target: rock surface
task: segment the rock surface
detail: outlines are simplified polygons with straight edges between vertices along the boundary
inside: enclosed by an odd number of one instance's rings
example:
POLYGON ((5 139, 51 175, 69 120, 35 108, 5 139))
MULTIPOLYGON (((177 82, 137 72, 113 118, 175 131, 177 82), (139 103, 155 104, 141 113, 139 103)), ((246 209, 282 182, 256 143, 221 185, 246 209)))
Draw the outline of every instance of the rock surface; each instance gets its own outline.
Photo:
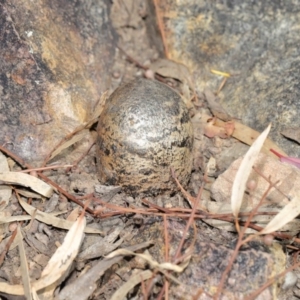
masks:
POLYGON ((218 1, 214 2, 201 0, 196 2, 192 0, 174 2, 170 0, 163 0, 157 4, 158 21, 161 26, 166 47, 166 53, 169 58, 187 65, 193 74, 196 90, 201 91, 208 87, 216 91, 222 82, 222 77, 212 74, 211 69, 227 72, 233 74, 220 93, 222 104, 231 115, 252 128, 261 131, 272 121, 272 126, 271 138, 276 142, 291 156, 297 156, 299 152, 299 146, 281 136, 280 131, 287 127, 300 127, 299 115, 300 111, 299 99, 300 95, 299 81, 300 75, 300 51, 299 44, 300 40, 299 29, 300 16, 299 9, 300 1, 268 1, 218 1))
MULTIPOLYGON (((171 299, 211 299, 211 295, 215 293, 223 273, 233 252, 234 247, 234 243, 220 244, 211 241, 211 237, 206 235, 204 231, 198 232, 195 238, 195 243, 194 247, 188 248, 194 240, 194 233, 190 229, 188 237, 185 241, 182 253, 191 253, 191 259, 187 267, 182 273, 178 274, 173 273, 180 281, 181 285, 177 285, 171 282, 170 295, 171 299)), ((269 278, 283 271, 285 267, 286 259, 285 255, 280 245, 276 243, 270 247, 267 246, 258 241, 253 241, 241 248, 237 258, 234 263, 224 288, 224 293, 221 299, 243 299, 248 295, 260 288, 269 278)), ((132 240, 132 244, 141 243, 145 241, 154 241, 154 245, 149 250, 150 254, 156 261, 160 263, 164 262, 165 258, 164 224, 160 221, 150 225, 145 225, 132 240)), ((169 244, 169 257, 172 258, 175 254, 183 233, 185 224, 177 221, 168 221, 167 226, 169 244)), ((282 281, 281 279, 279 283, 271 286, 258 296, 256 299, 275 299, 282 281)))
POLYGON ((113 43, 116 39, 110 26, 108 1, 92 1, 88 3, 84 1, 51 1, 51 4, 43 1, 11 0, 13 1, 1 1, 0 8, 0 66, 1 70, 0 83, 0 121, 1 125, 0 142, 27 161, 37 163, 43 160, 48 152, 68 133, 88 119, 102 92, 108 88, 110 79, 108 69, 111 65, 114 52, 113 43))

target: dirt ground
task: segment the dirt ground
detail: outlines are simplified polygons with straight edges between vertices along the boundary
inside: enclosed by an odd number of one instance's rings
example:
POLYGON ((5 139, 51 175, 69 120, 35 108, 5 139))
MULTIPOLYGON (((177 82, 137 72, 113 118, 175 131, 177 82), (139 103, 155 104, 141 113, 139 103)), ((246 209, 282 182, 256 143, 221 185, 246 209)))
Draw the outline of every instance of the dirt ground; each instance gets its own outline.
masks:
MULTIPOLYGON (((179 218, 180 213, 191 208, 184 194, 178 190, 171 193, 154 197, 132 196, 120 191, 119 187, 106 187, 98 181, 95 158, 95 147, 92 147, 76 167, 70 170, 60 169, 53 171, 43 171, 45 175, 66 191, 86 203, 93 198, 87 205, 91 210, 98 211, 98 215, 86 214, 87 226, 105 233, 104 235, 86 233, 78 256, 69 275, 55 292, 57 299, 84 299, 84 295, 70 293, 66 288, 75 289, 76 285, 80 286, 77 279, 88 275, 88 271, 96 267, 104 256, 119 248, 129 247, 153 239, 157 244, 152 256, 158 260, 163 260, 163 253, 157 253, 165 249, 165 242, 160 233, 143 233, 152 227, 159 231, 164 229, 163 217, 158 214, 164 209, 170 214, 167 223, 171 236, 184 232, 190 214, 179 218), (129 209, 144 209, 148 213, 120 212, 117 207, 129 209), (150 207, 145 205, 144 199, 160 207, 151 206, 155 214, 151 213, 150 207), (97 202, 96 198, 106 202, 113 206, 105 207, 102 202, 97 202), (173 213, 172 208, 181 208, 173 213)), ((110 93, 121 84, 138 77, 148 77, 153 75, 146 69, 162 55, 149 36, 146 22, 149 17, 146 2, 142 0, 136 1, 113 1, 110 18, 119 38, 113 67, 110 71, 112 81, 110 93)), ((234 160, 247 151, 248 147, 233 138, 223 139, 218 137, 208 138, 201 131, 195 133, 196 137, 194 156, 194 167, 187 191, 191 197, 196 198, 200 188, 205 181, 202 199, 210 198, 210 187, 216 179, 234 160), (218 168, 212 168, 208 177, 204 176, 205 168, 211 155, 219 160, 218 168)), ((48 262, 66 236, 66 231, 36 220, 28 222, 27 230, 23 231, 25 252, 29 266, 29 277, 38 280, 48 262)), ((114 292, 138 270, 147 269, 148 264, 137 257, 133 259, 128 258, 117 262, 106 268, 103 277, 99 276, 99 280, 91 282, 93 291, 89 299, 111 299, 114 292)), ((196 243, 199 254, 205 247, 213 252, 217 249, 223 249, 218 256, 223 262, 229 259, 238 238, 237 234, 211 225, 204 218, 195 220, 197 234, 202 238, 196 243)), ((48 214, 59 212, 61 218, 74 221, 80 212, 78 205, 68 200, 66 196, 54 194, 48 201, 32 198, 31 205, 48 214)), ((193 281, 196 275, 200 283, 202 277, 197 272, 207 272, 207 284, 216 287, 215 278, 219 279, 226 266, 214 265, 212 261, 217 259, 213 257, 203 265, 202 271, 195 266, 201 263, 194 258, 190 263, 188 274, 180 276, 180 281, 191 287, 198 285, 193 281), (212 265, 213 271, 207 268, 212 265), (220 271, 216 276, 215 269, 220 271)), ((19 250, 15 248, 8 252, 0 270, 0 280, 15 284, 22 284, 19 250)), ((142 296, 148 293, 148 299, 160 299, 163 286, 163 275, 172 273, 168 270, 158 274, 152 282, 132 288, 126 299, 147 299, 142 296)), ((254 251, 258 257, 267 257, 253 273, 262 279, 248 288, 247 292, 256 290, 271 277, 263 272, 274 263, 270 261, 268 246, 245 246, 244 253, 246 258, 254 251)), ((282 289, 277 299, 300 299, 300 283, 282 289)), ((69 150, 62 153, 53 163, 61 165, 73 164, 77 154, 69 150)), ((12 200, 5 210, 8 215, 15 216, 23 214, 23 210, 16 196, 12 200)), ((192 104, 190 111, 192 116, 196 116, 199 111, 209 113, 206 102, 199 94, 197 102, 192 104)), ((278 238, 277 242, 283 246, 285 259, 284 268, 293 265, 293 250, 285 247, 289 243, 278 238)), ((181 290, 169 279, 170 299, 187 299, 186 292, 181 290)), ((232 273, 232 280, 237 280, 240 273, 247 272, 252 260, 244 258, 244 264, 233 266, 240 271, 236 274, 232 273)), ((167 84, 180 91, 182 87, 179 81, 171 78, 161 78, 167 84)), ((198 293, 199 299, 210 299, 213 288, 198 293)), ((14 222, 9 225, 2 224, 7 232, 13 232, 18 224, 14 222)), ((169 247, 175 252, 181 238, 174 237, 174 244, 169 247)), ((21 299, 23 298, 3 293, 2 299, 21 299)), ((229 284, 229 298, 234 296, 234 283, 229 284)), ((186 240, 189 244, 196 229, 189 228, 190 235, 186 240)), ((237 283, 241 285, 246 281, 253 280, 249 270, 249 276, 237 283)), ((272 299, 272 289, 269 293, 258 299, 272 299)), ((299 270, 295 269, 293 275, 299 277, 299 270)), ((87 148, 88 144, 82 144, 80 149, 87 148)), ((13 165, 14 170, 19 170, 19 166, 13 165)), ((245 299, 240 293, 240 299, 245 299)), ((184 250, 190 249, 185 245, 184 250)), ((95 131, 95 126, 91 129, 95 131)))

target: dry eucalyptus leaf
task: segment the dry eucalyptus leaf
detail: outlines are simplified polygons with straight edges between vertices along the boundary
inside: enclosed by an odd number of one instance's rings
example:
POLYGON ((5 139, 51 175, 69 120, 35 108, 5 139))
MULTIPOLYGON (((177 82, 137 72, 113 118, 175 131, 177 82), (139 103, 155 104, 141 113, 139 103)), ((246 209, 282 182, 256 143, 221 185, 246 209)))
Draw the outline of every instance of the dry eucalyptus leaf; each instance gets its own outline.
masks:
POLYGON ((19 225, 17 229, 17 234, 16 238, 17 240, 19 253, 21 265, 21 271, 22 279, 24 290, 24 292, 26 299, 32 299, 31 292, 31 288, 29 272, 27 259, 23 242, 23 238, 20 227, 19 225))
MULTIPOLYGON (((22 221, 32 220, 32 216, 25 215, 7 216, 3 214, 0 213, 0 224, 5 224, 13 222, 22 221)), ((62 214, 67 213, 67 211, 59 211, 59 212, 51 214, 52 215, 54 216, 62 214)))
POLYGON ((15 190, 18 194, 27 198, 42 199, 43 197, 39 194, 26 190, 20 189, 15 189, 15 190))
POLYGON ((5 282, 0 282, 0 292, 10 295, 15 295, 20 296, 24 295, 24 289, 22 285, 11 285, 5 282))
POLYGON ((141 271, 131 276, 118 290, 112 295, 111 300, 119 300, 126 299, 126 295, 137 285, 153 276, 153 272, 149 270, 144 270, 146 271, 141 271))
POLYGON ((41 180, 33 176, 24 173, 16 172, 8 172, 2 173, 1 171, 0 176, 0 182, 2 182, 6 184, 19 185, 27 187, 29 187, 36 192, 48 198, 52 195, 53 191, 53 188, 49 185, 41 180))
POLYGON ((273 218, 259 234, 266 234, 274 232, 281 229, 287 224, 297 217, 300 213, 300 192, 298 189, 295 193, 295 195, 287 205, 273 218))
MULTIPOLYGON (((19 203, 28 214, 35 217, 35 218, 41 222, 58 228, 65 229, 69 229, 73 226, 74 222, 67 221, 63 219, 58 218, 51 214, 45 213, 39 210, 38 210, 21 199, 19 199, 19 203)), ((94 228, 86 227, 85 230, 86 233, 93 233, 105 235, 104 234, 103 232, 99 230, 94 228)))
MULTIPOLYGON (((80 217, 72 226, 66 236, 62 245, 57 250, 51 258, 44 270, 40 279, 32 284, 33 288, 38 291, 43 289, 43 293, 47 293, 47 289, 49 288, 53 291, 58 284, 64 279, 70 269, 71 265, 78 253, 83 239, 83 234, 86 224, 85 217, 80 217)), ((31 299, 28 295, 28 290, 31 290, 30 285, 28 272, 24 269, 27 265, 22 239, 22 235, 18 231, 17 237, 17 241, 19 248, 21 260, 21 264, 26 265, 22 267, 23 284, 26 281, 25 287, 20 285, 11 285, 1 282, 0 283, 0 291, 12 295, 26 295, 26 299, 31 299)), ((53 294, 52 297, 48 299, 53 299, 53 294)))
POLYGON ((79 253, 76 260, 80 261, 97 258, 103 256, 104 256, 118 248, 123 242, 125 238, 119 238, 119 235, 124 228, 120 227, 117 227, 114 231, 103 238, 102 237, 98 237, 98 239, 90 246, 86 248, 86 249, 79 253))
POLYGON ((47 265, 43 271, 39 280, 34 283, 34 286, 37 291, 42 290, 44 292, 49 288, 54 291, 55 287, 57 287, 66 277, 69 273, 72 264, 77 255, 83 240, 85 225, 86 227, 86 220, 82 214, 78 219, 72 226, 65 237, 63 244, 59 247, 50 259, 47 265))
MULTIPOLYGON (((8 205, 12 192, 12 188, 6 185, 0 185, 0 210, 2 210, 8 205)), ((10 171, 6 157, 0 151, 0 172, 5 173, 10 171)))
MULTIPOLYGON (((276 186, 279 189, 272 188, 259 208, 259 212, 266 212, 266 215, 255 215, 252 221, 261 227, 265 227, 277 213, 279 213, 289 202, 288 198, 292 198, 291 191, 300 191, 300 170, 290 165, 281 162, 277 159, 265 154, 260 153, 254 165, 264 176, 265 179, 252 169, 248 182, 254 183, 255 188, 250 193, 249 188, 244 195, 244 199, 240 211, 244 213, 250 212, 256 207, 264 193, 269 188, 269 183, 265 178, 270 178, 273 183, 278 182, 276 186)), ((211 201, 207 200, 206 205, 208 209, 211 213, 232 213, 230 199, 232 191, 233 181, 243 158, 239 158, 231 164, 229 168, 216 179, 211 188, 211 196, 216 201, 211 201)), ((281 231, 287 232, 292 235, 298 234, 300 226, 300 219, 296 218, 282 228, 281 231)), ((234 231, 235 229, 232 223, 216 220, 208 221, 211 225, 225 230, 234 231)), ((240 217, 241 221, 245 221, 247 217, 240 217)))
MULTIPOLYGON (((123 259, 121 255, 110 259, 105 259, 101 260, 97 263, 89 270, 82 276, 81 276, 76 279, 71 283, 62 289, 62 290, 57 298, 59 300, 88 299, 93 293, 97 286, 96 283, 101 277, 113 264, 117 263, 123 259), (87 289, 86 287, 90 287, 87 289)), ((145 248, 150 246, 151 242, 146 242, 144 243, 128 247, 128 250, 134 251, 145 248)), ((1 281, 0 286, 1 288, 1 281)))
POLYGON ((237 218, 242 203, 247 181, 252 170, 254 163, 257 158, 260 151, 271 128, 271 123, 261 134, 254 142, 245 155, 235 177, 232 189, 231 200, 231 204, 233 215, 237 218))
MULTIPOLYGON (((11 216, 11 212, 10 212, 6 210, 2 211, 0 211, 0 236, 5 235, 8 233, 9 229, 8 230, 8 225, 6 220, 10 218, 11 216), (1 220, 4 220, 4 222, 1 222, 1 220)), ((0 252, 1 254, 1 250, 0 252)))
POLYGON ((75 222, 80 214, 79 207, 77 206, 78 207, 74 208, 68 216, 66 220, 68 221, 75 222))
MULTIPOLYGON (((235 121, 234 124, 234 130, 232 134, 232 138, 233 137, 248 145, 252 145, 253 141, 260 135, 260 133, 245 125, 241 123, 235 121)), ((271 156, 275 158, 279 158, 276 155, 271 152, 270 153, 270 149, 274 149, 275 150, 279 153, 285 156, 288 156, 283 150, 276 145, 273 141, 268 138, 267 138, 263 146, 262 151, 262 152, 271 156)), ((214 121, 214 126, 224 128, 224 127, 226 123, 216 118, 215 123, 214 121)), ((203 115, 201 116, 203 124, 213 118, 210 116, 205 114, 201 114, 203 115)))

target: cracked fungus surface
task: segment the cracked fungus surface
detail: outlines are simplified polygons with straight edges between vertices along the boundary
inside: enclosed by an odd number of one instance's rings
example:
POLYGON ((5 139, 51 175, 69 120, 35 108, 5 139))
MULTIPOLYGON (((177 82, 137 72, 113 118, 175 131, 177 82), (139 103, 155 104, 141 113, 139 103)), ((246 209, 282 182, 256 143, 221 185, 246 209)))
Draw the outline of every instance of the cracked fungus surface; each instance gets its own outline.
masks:
POLYGON ((188 182, 192 167, 193 130, 188 110, 180 96, 173 90, 164 84, 154 81, 143 79, 138 79, 119 87, 110 97, 106 103, 98 124, 97 153, 98 172, 101 181, 107 184, 123 186, 127 192, 134 194, 140 193, 155 194, 174 189, 175 185, 171 176, 170 167, 174 168, 176 176, 183 185, 188 182))

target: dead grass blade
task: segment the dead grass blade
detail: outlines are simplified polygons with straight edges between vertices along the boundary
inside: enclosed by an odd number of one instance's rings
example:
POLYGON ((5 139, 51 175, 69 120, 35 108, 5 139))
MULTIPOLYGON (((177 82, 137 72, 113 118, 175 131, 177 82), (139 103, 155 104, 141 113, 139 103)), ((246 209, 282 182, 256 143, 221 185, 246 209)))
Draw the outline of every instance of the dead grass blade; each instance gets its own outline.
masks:
POLYGON ((284 208, 269 222, 263 230, 258 233, 259 234, 265 234, 272 233, 280 229, 295 218, 300 214, 300 198, 299 191, 284 208))
POLYGON ((90 128, 98 119, 102 112, 105 104, 108 98, 108 90, 101 95, 101 96, 99 100, 96 104, 94 108, 90 117, 90 121, 87 122, 86 128, 90 128))
POLYGON ((1 171, 0 176, 0 182, 2 182, 6 184, 15 184, 23 186, 28 187, 45 197, 49 198, 53 193, 53 188, 49 185, 41 180, 33 176, 26 174, 18 172, 8 172, 2 173, 1 171))
POLYGON ((23 190, 15 188, 14 190, 19 194, 27 198, 42 199, 43 197, 42 195, 32 192, 28 190, 23 190))
POLYGON ((59 154, 64 150, 68 148, 77 142, 83 139, 88 134, 88 130, 87 129, 78 133, 61 145, 54 151, 52 153, 49 159, 50 160, 52 159, 59 154))
MULTIPOLYGON (((52 226, 63 229, 69 229, 73 226, 74 222, 67 221, 63 219, 58 218, 51 214, 45 213, 41 211, 26 203, 26 202, 19 198, 19 203, 28 214, 35 217, 39 221, 52 226)), ((100 234, 104 235, 105 234, 101 231, 95 228, 86 227, 85 230, 86 233, 93 233, 100 234)))
POLYGON ((126 296, 128 292, 138 284, 147 279, 151 278, 153 274, 152 271, 148 270, 146 270, 141 272, 140 272, 131 276, 125 284, 124 284, 112 295, 111 300, 119 300, 126 299, 126 296))
POLYGON ((169 262, 159 263, 152 258, 150 254, 146 251, 144 252, 146 253, 137 253, 130 251, 126 249, 119 249, 115 251, 106 256, 106 258, 113 258, 113 257, 121 255, 126 256, 130 255, 131 256, 136 256, 141 258, 148 262, 151 267, 154 268, 161 270, 165 270, 172 271, 179 273, 180 273, 184 270, 187 265, 185 260, 184 265, 179 265, 173 264, 169 262))
POLYGON ((62 245, 59 247, 51 258, 43 271, 39 280, 33 284, 34 288, 38 291, 43 289, 43 293, 50 289, 54 292, 54 290, 66 277, 69 273, 71 266, 79 251, 84 235, 84 231, 86 224, 86 219, 82 214, 78 219, 73 225, 67 234, 62 245))
POLYGON ((23 242, 23 238, 20 227, 18 226, 17 230, 17 234, 16 238, 17 240, 20 258, 21 266, 21 273, 24 290, 24 292, 26 299, 32 299, 31 290, 30 277, 29 275, 28 264, 27 260, 24 246, 23 242))
POLYGON ((231 198, 231 206, 233 214, 237 219, 243 199, 244 193, 246 188, 246 184, 250 174, 255 161, 266 139, 271 127, 271 123, 259 136, 254 142, 247 152, 243 159, 241 164, 236 174, 233 184, 231 198))
POLYGON ((5 282, 0 282, 0 291, 3 293, 10 295, 15 295, 20 296, 24 295, 24 289, 22 285, 11 285, 5 282))
MULTIPOLYGON (((8 204, 11 197, 12 192, 12 188, 9 186, 5 185, 1 185, 0 188, 0 197, 1 201, 0 210, 3 210, 8 204)), ((7 159, 0 151, 0 172, 1 172, 5 173, 10 171, 9 168, 7 160, 7 159)))

